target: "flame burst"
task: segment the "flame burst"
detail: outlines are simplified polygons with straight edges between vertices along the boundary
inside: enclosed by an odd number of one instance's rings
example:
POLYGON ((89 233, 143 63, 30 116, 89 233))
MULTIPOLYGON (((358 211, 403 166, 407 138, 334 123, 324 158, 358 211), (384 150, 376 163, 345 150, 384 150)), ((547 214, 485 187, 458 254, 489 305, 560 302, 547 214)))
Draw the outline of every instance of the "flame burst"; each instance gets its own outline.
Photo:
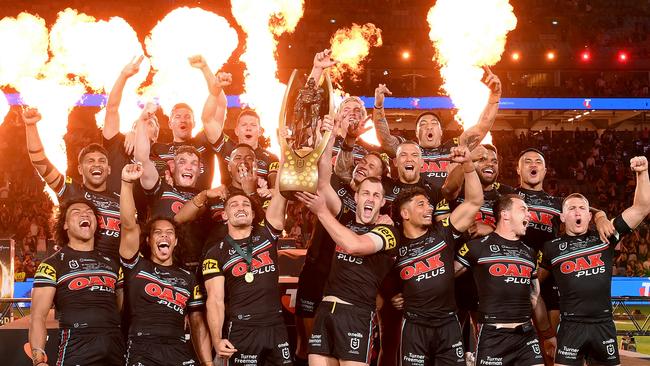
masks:
MULTIPOLYGON (((124 65, 128 63, 133 57, 143 54, 143 49, 134 30, 123 18, 113 17, 106 21, 98 21, 93 17, 69 8, 60 12, 56 23, 52 28, 50 34, 50 48, 55 57, 51 62, 61 72, 73 74, 81 78, 88 87, 96 92, 110 93, 112 86, 124 65)), ((136 91, 138 87, 147 77, 150 67, 146 58, 140 68, 140 72, 129 79, 125 87, 120 107, 121 123, 120 130, 124 132, 130 130, 132 122, 139 116, 138 97, 136 91)), ((105 111, 101 110, 97 115, 99 126, 103 125, 105 111)))
MULTIPOLYGON (((211 70, 216 72, 224 65, 238 44, 237 33, 224 18, 214 13, 197 8, 182 7, 174 10, 165 16, 152 30, 145 40, 146 51, 151 58, 151 64, 155 72, 152 85, 144 89, 144 94, 147 99, 152 99, 156 98, 165 112, 170 113, 171 109, 176 103, 183 102, 191 106, 194 111, 195 118, 200 116, 203 105, 208 95, 208 91, 201 71, 190 66, 188 58, 194 55, 202 54, 211 70)), ((198 133, 202 127, 198 122, 193 130, 194 134, 198 133)))
POLYGON ((508 0, 438 0, 429 12, 427 18, 430 28, 429 36, 437 52, 435 60, 441 67, 440 71, 444 81, 442 87, 449 96, 457 109, 456 119, 466 127, 477 123, 488 99, 489 90, 481 81, 483 74, 482 65, 494 65, 499 61, 504 50, 507 34, 516 27, 517 19, 508 0))
POLYGON ((358 81, 359 75, 363 70, 362 62, 369 54, 371 47, 381 47, 382 43, 381 30, 371 23, 367 23, 363 25, 354 24, 349 28, 342 28, 336 31, 330 40, 332 54, 332 58, 340 62, 336 66, 331 68, 331 74, 333 82, 340 86, 344 73, 349 73, 352 80, 358 81))
POLYGON ((10 106, 6 97, 3 91, 1 89, 0 92, 0 124, 2 124, 6 116, 10 109, 10 106))
POLYGON ((48 31, 46 27, 44 19, 27 13, 20 13, 16 18, 10 17, 6 17, 0 20, 0 49, 8 51, 0 59, 0 85, 11 85, 23 78, 36 76, 40 71, 48 59, 48 31))
POLYGON ((277 154, 280 150, 276 132, 279 125, 278 120, 286 85, 279 82, 277 78, 277 69, 276 52, 279 35, 293 32, 303 13, 304 0, 267 0, 263 1, 249 0, 232 0, 232 14, 243 29, 247 33, 246 49, 239 59, 247 65, 245 73, 245 93, 241 97, 241 102, 256 110, 260 118, 261 125, 271 139, 270 150, 277 154))

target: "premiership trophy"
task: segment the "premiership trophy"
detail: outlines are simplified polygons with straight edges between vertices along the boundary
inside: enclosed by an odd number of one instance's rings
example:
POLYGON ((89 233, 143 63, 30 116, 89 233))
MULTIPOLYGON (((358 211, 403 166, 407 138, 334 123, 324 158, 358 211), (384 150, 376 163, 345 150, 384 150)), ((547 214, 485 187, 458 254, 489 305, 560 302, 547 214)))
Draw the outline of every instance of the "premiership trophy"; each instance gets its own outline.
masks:
POLYGON ((318 121, 326 114, 334 115, 334 108, 333 89, 329 75, 325 74, 323 85, 317 87, 317 81, 311 78, 307 81, 307 85, 298 85, 296 78, 297 70, 293 70, 284 97, 280 114, 280 136, 279 141, 284 160, 279 169, 279 189, 281 194, 288 199, 294 199, 294 192, 305 192, 316 193, 318 178, 318 160, 323 153, 331 135, 331 130, 320 136, 318 121))

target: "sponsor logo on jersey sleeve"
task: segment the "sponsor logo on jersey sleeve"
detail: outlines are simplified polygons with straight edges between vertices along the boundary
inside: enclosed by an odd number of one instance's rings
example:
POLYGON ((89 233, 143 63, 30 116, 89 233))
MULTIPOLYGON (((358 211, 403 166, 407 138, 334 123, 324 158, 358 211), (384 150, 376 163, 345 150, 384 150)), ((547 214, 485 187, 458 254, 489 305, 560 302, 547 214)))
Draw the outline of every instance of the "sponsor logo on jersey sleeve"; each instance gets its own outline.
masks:
POLYGON ((392 230, 384 226, 379 226, 372 229, 371 232, 376 234, 380 236, 384 241, 385 246, 384 247, 385 250, 389 250, 395 248, 397 244, 397 241, 394 234, 392 230))
POLYGON ((206 275, 210 274, 219 273, 220 271, 218 264, 218 261, 213 259, 205 259, 203 262, 202 267, 202 271, 203 275, 206 275))
POLYGON ((469 249, 466 242, 459 250, 458 253, 461 256, 465 256, 469 251, 469 249))
POLYGON ((269 166, 269 173, 275 171, 277 171, 279 168, 279 162, 272 162, 269 166))
POLYGON ((195 285, 193 291, 193 298, 196 300, 202 299, 203 297, 203 295, 200 289, 200 287, 199 285, 195 285))
POLYGON ((37 269, 35 276, 36 277, 43 277, 55 282, 57 281, 56 270, 52 266, 46 263, 41 263, 37 269))

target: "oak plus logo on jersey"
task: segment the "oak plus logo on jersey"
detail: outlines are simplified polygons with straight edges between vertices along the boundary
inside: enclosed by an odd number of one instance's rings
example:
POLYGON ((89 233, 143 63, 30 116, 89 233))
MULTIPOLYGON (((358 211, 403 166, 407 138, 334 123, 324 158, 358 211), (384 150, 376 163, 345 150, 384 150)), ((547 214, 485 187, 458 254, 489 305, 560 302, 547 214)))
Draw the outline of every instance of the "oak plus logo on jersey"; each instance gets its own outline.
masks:
POLYGON ((112 276, 104 275, 81 275, 75 277, 70 280, 68 284, 68 288, 73 291, 77 291, 87 289, 91 291, 114 292, 116 283, 116 278, 112 276))
MULTIPOLYGON (((252 266, 254 275, 275 272, 276 268, 269 251, 265 251, 257 255, 252 258, 251 266, 252 266)), ((233 265, 232 272, 233 276, 238 277, 245 275, 248 271, 248 264, 243 260, 233 265)))
POLYGON ((495 277, 504 277, 506 283, 523 284, 529 285, 533 269, 530 265, 521 264, 517 263, 495 263, 491 264, 488 270, 491 275, 495 277))
POLYGON ((527 227, 531 227, 541 231, 552 232, 553 228, 553 215, 547 212, 535 211, 529 211, 531 219, 527 227))
POLYGON ((420 173, 428 173, 427 176, 430 177, 439 177, 443 178, 447 176, 447 170, 449 163, 448 161, 430 161, 428 162, 424 162, 420 173))
POLYGON ((584 257, 580 257, 573 259, 566 260, 560 264, 560 271, 564 274, 571 274, 575 273, 576 278, 577 277, 587 276, 605 273, 605 264, 601 257, 602 253, 597 253, 584 257))
POLYGON ((350 263, 359 265, 363 264, 364 260, 363 257, 359 257, 348 254, 346 250, 342 247, 338 245, 337 244, 335 249, 336 253, 336 259, 339 260, 350 263))
POLYGON ((175 289, 152 282, 148 282, 145 286, 144 290, 146 294, 154 298, 158 299, 158 303, 167 307, 183 315, 189 297, 187 293, 183 293, 175 289))
POLYGON ((404 266, 400 271, 400 278, 404 280, 409 280, 415 277, 418 282, 426 279, 430 279, 445 273, 444 263, 440 260, 441 254, 436 254, 426 259, 417 261, 409 265, 404 266))

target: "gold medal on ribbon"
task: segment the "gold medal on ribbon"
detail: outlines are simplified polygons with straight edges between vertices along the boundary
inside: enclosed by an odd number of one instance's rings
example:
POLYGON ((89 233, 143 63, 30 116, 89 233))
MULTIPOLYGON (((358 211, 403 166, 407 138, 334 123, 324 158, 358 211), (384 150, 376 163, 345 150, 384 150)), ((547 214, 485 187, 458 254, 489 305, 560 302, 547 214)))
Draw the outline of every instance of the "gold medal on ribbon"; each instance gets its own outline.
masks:
POLYGON ((244 277, 245 281, 248 283, 252 283, 254 280, 254 276, 252 272, 247 272, 244 277))

